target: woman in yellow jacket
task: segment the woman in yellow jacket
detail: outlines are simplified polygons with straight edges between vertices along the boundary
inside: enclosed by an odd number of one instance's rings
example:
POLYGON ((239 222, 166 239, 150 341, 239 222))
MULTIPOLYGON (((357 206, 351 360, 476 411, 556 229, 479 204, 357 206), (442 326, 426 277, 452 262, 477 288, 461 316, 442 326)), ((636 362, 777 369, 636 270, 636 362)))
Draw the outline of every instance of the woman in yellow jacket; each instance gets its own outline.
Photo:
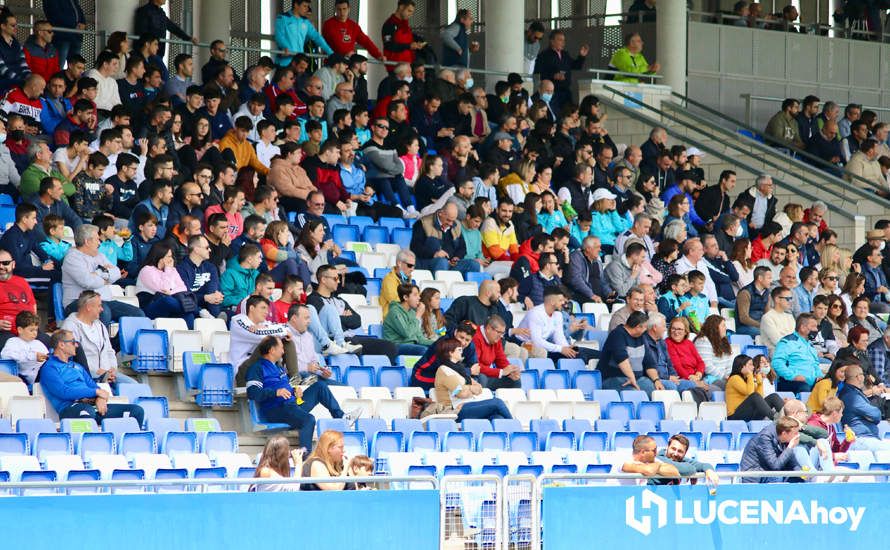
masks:
POLYGON ((834 361, 824 377, 814 384, 807 402, 807 406, 811 413, 820 413, 824 402, 828 397, 835 396, 845 380, 845 370, 848 365, 859 365, 859 361, 852 357, 834 361))
MULTIPOLYGON (((639 33, 634 32, 626 36, 625 41, 625 46, 614 53, 609 64, 609 69, 627 73, 646 74, 655 74, 660 70, 660 66, 657 62, 650 65, 646 60, 642 53, 643 45, 643 41, 639 33)), ((633 77, 616 75, 614 80, 620 82, 639 83, 639 79, 633 77)))
POLYGON ((746 355, 739 355, 734 360, 731 372, 725 387, 725 397, 728 419, 745 421, 771 419, 783 406, 783 400, 776 393, 763 398, 763 373, 755 369, 752 358, 746 355))

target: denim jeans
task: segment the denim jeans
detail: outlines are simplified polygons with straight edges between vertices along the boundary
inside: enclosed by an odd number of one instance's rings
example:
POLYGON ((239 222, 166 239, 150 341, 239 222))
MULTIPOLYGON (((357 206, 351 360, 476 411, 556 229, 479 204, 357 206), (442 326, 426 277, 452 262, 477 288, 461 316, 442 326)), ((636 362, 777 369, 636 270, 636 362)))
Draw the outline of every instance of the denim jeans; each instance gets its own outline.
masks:
POLYGON ((320 404, 329 411, 334 418, 341 418, 345 415, 326 384, 315 383, 304 390, 302 398, 304 403, 298 405, 293 402, 289 402, 279 407, 265 411, 265 418, 271 422, 287 423, 291 428, 298 429, 300 436, 300 444, 308 450, 312 449, 312 439, 316 422, 315 418, 310 412, 316 405, 320 404))
POLYGON ((759 327, 753 327, 743 324, 739 321, 737 321, 736 326, 736 334, 746 335, 750 336, 755 337, 760 335, 760 331, 759 327))
POLYGON ((417 265, 418 269, 425 269, 433 272, 440 271, 458 271, 464 275, 470 272, 477 272, 481 271, 481 265, 474 260, 464 259, 458 261, 452 268, 447 258, 433 258, 429 259, 417 260, 417 265))
POLYGON ((857 439, 850 445, 850 450, 866 450, 872 452, 882 450, 890 450, 890 440, 882 440, 874 437, 866 436, 857 436, 857 439))
POLYGON ((467 402, 462 405, 457 417, 457 421, 460 422, 464 419, 486 419, 490 420, 499 419, 512 419, 509 409, 501 399, 495 398, 485 400, 467 402))
POLYGON ((195 312, 184 312, 181 302, 176 298, 172 296, 161 294, 156 294, 145 308, 144 312, 147 317, 154 319, 161 317, 164 318, 184 318, 190 331, 194 328, 195 312))
POLYGON ((332 306, 325 306, 321 309, 324 313, 324 321, 316 310, 311 304, 308 308, 310 312, 310 321, 308 329, 313 336, 315 343, 316 352, 320 352, 329 345, 332 341, 331 335, 339 333, 341 340, 337 343, 342 343, 342 326, 336 311, 332 306), (336 322, 332 319, 332 315, 336 317, 336 322))
MULTIPOLYGON (((628 380, 628 378, 624 376, 618 376, 603 380, 603 389, 611 389, 619 391, 635 389, 630 385, 624 385, 628 380)), ((640 390, 644 391, 651 398, 652 393, 655 389, 653 381, 647 377, 642 375, 635 377, 640 390)))
POLYGON ((398 344, 398 355, 414 355, 421 356, 427 351, 428 347, 424 345, 418 344, 398 344))
POLYGON ((367 183, 391 205, 400 206, 406 208, 413 205, 411 194, 403 176, 395 176, 393 177, 386 177, 368 178, 367 183))

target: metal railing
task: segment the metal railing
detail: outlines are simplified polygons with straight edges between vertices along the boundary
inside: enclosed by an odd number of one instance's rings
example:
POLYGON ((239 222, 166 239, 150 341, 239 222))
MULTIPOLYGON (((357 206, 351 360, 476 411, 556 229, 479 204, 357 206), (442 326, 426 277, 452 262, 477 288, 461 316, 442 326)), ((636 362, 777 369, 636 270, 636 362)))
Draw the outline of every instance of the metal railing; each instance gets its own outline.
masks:
POLYGON ((867 190, 880 191, 885 190, 882 186, 830 163, 806 151, 779 141, 754 128, 702 103, 676 92, 672 91, 673 95, 686 105, 687 110, 686 115, 696 119, 696 121, 716 129, 720 129, 736 138, 745 137, 750 145, 765 154, 780 155, 782 159, 788 162, 798 169, 806 172, 815 176, 823 177, 833 184, 841 186, 866 199, 873 200, 890 208, 890 200, 867 190), (702 110, 729 127, 722 126, 688 111, 689 105, 702 110), (763 144, 749 137, 740 135, 737 130, 743 130, 763 140, 763 144), (853 181, 849 182, 836 176, 835 171, 840 171, 853 181), (784 155, 775 149, 782 148, 792 151, 795 155, 784 155), (862 185, 867 189, 862 189, 852 184, 854 182, 862 185), (811 172, 814 167, 821 171, 817 173, 811 172), (805 158, 806 163, 800 161, 805 158))
MULTIPOLYGON (((764 171, 754 167, 743 160, 733 158, 700 140, 693 138, 670 127, 665 127, 668 134, 700 149, 725 163, 732 165, 751 174, 758 175, 764 171)), ((828 205, 829 211, 834 215, 850 221, 853 228, 853 242, 860 242, 864 237, 865 217, 847 211, 831 201, 825 201, 828 205)), ((609 107, 651 127, 664 125, 660 120, 647 117, 639 112, 607 97, 600 96, 600 100, 609 107)), ((691 131, 691 127, 682 121, 633 97, 606 85, 604 89, 627 101, 637 104, 659 116, 663 120, 670 120, 686 130, 691 131)), ((773 176, 773 180, 776 185, 811 202, 822 199, 806 191, 792 185, 784 181, 777 176, 773 176)), ((724 143, 724 145, 731 147, 732 143, 724 143)))
MULTIPOLYGON (((596 79, 603 79, 602 75, 629 77, 652 83, 663 79, 663 75, 631 73, 607 69, 593 68, 585 68, 572 72, 582 77, 595 74, 596 79)), ((424 68, 436 70, 447 69, 456 71, 467 69, 476 74, 508 77, 510 73, 517 73, 525 80, 533 80, 536 75, 529 73, 469 67, 449 66, 429 64, 424 68)), ((84 35, 92 35, 97 37, 97 50, 104 49, 107 41, 107 31, 103 30, 77 29, 62 27, 53 27, 54 30, 84 35)), ((265 54, 272 56, 288 54, 293 55, 294 53, 279 49, 236 45, 228 43, 227 48, 234 52, 247 52, 265 54)), ((210 49, 210 42, 198 42, 198 44, 173 38, 162 38, 158 41, 168 44, 184 46, 189 54, 192 48, 210 49)), ((233 38, 274 41, 274 35, 242 33, 232 33, 233 38)), ((368 64, 394 66, 399 62, 391 61, 383 62, 368 56, 368 64)), ((310 59, 325 60, 328 56, 322 53, 305 53, 310 59)), ((18 28, 34 28, 31 24, 19 23, 18 28)), ((135 40, 141 37, 137 35, 128 34, 128 39, 135 40)))
MULTIPOLYGON (((752 105, 757 101, 761 101, 780 104, 788 98, 782 98, 767 96, 756 95, 748 93, 743 93, 738 96, 745 101, 745 121, 748 126, 751 126, 752 122, 753 109, 752 105)), ((890 113, 890 107, 882 107, 862 105, 862 110, 870 110, 890 113)), ((845 108, 846 104, 838 104, 841 109, 845 108)))

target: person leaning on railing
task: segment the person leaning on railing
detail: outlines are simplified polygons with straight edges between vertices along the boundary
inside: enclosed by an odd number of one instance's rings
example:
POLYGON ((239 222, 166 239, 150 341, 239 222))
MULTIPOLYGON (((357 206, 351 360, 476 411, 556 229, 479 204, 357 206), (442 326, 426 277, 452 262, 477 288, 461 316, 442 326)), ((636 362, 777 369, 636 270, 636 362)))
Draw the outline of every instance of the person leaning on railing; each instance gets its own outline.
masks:
MULTIPOLYGON (((660 64, 656 62, 650 65, 642 54, 643 45, 643 41, 639 33, 634 32, 626 36, 625 41, 625 46, 614 53, 609 63, 609 69, 626 73, 647 74, 651 75, 657 73, 660 69, 660 64)), ((622 75, 615 75, 614 80, 620 82, 639 83, 639 79, 634 77, 622 75)))

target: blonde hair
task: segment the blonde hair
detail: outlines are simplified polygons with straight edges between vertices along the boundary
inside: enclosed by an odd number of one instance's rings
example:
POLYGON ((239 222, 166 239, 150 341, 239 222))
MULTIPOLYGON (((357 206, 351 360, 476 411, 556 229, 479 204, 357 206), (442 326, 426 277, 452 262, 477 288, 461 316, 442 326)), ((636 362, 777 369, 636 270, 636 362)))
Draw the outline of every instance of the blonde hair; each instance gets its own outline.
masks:
POLYGON ((599 213, 604 213, 610 210, 609 199, 599 199, 594 202, 591 206, 591 210, 599 213))
POLYGON ((838 271, 840 277, 846 277, 850 272, 850 270, 844 267, 848 260, 852 260, 853 253, 850 249, 844 248, 839 248, 840 255, 838 271))
POLYGON ((333 430, 326 430, 319 437, 315 447, 307 460, 307 463, 313 459, 317 459, 324 463, 329 473, 333 476, 340 476, 343 470, 343 465, 341 461, 334 462, 329 453, 330 447, 337 444, 343 444, 343 433, 333 430))
POLYGON ((843 254, 840 248, 832 244, 825 244, 821 253, 821 262, 823 269, 829 269, 840 273, 845 271, 842 267, 843 254), (838 255, 838 259, 835 263, 830 259, 837 255, 838 255))
POLYGON ((534 160, 525 159, 519 163, 516 172, 519 177, 527 184, 531 184, 535 182, 537 171, 536 164, 534 160), (530 170, 531 172, 531 177, 526 180, 526 176, 530 170))
POLYGON ((843 401, 839 398, 835 396, 830 396, 823 401, 821 411, 822 414, 827 415, 836 412, 842 412, 845 406, 843 401))
POLYGON ((788 217, 792 222, 802 222, 804 214, 804 209, 802 205, 795 203, 789 203, 784 207, 783 211, 788 217))

